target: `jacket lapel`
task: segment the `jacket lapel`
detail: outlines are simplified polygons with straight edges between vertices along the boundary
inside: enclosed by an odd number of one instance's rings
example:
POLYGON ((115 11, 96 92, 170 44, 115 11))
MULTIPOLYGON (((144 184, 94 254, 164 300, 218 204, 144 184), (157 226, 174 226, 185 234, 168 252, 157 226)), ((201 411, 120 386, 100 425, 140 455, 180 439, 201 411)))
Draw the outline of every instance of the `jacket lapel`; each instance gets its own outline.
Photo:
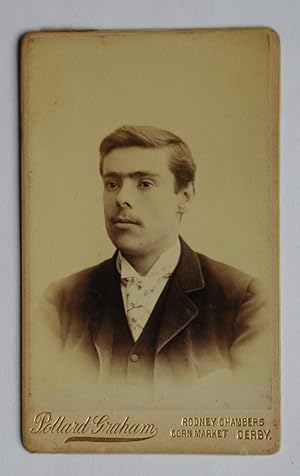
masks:
POLYGON ((197 316, 200 311, 192 299, 192 294, 203 289, 205 285, 204 279, 200 263, 198 257, 188 246, 181 238, 181 256, 178 264, 171 279, 166 305, 162 317, 157 343, 157 354, 180 332, 197 316))

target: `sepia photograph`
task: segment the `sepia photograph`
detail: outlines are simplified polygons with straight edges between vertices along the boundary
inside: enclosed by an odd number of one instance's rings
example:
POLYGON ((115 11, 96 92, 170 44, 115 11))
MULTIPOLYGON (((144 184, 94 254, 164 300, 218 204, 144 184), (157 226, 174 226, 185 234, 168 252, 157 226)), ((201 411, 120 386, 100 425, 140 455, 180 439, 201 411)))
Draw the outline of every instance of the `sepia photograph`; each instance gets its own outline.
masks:
POLYGON ((41 452, 272 453, 279 448, 279 376, 278 149, 279 37, 268 28, 237 28, 233 29, 70 31, 31 32, 23 36, 21 66, 23 325, 23 441, 28 450, 41 452))

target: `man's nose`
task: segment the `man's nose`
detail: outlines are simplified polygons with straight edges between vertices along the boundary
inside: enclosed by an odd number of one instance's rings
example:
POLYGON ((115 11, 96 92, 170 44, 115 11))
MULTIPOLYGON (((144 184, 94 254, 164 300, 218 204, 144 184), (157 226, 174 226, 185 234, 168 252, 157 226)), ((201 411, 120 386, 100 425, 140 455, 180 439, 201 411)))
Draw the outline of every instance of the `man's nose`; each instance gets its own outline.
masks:
POLYGON ((120 188, 116 198, 117 205, 120 207, 132 207, 133 205, 133 192, 132 187, 128 184, 123 184, 121 188, 120 188))

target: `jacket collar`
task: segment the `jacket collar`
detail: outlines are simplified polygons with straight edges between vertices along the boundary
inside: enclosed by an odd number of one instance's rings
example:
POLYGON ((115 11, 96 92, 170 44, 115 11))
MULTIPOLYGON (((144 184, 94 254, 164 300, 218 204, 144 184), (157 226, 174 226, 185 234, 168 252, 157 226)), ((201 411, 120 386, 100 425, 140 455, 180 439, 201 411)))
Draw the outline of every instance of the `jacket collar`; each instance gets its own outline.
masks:
POLYGON ((205 283, 200 262, 196 253, 180 238, 181 244, 181 256, 177 267, 171 279, 166 305, 162 317, 160 329, 157 342, 157 353, 161 351, 163 347, 167 344, 193 320, 197 317, 199 310, 192 299, 193 293, 198 293, 205 287, 205 283))
POLYGON ((176 274, 179 284, 181 288, 185 293, 189 293, 195 291, 202 290, 205 286, 205 282, 203 274, 201 265, 199 259, 197 255, 187 244, 180 236, 181 250, 181 254, 180 259, 178 265, 176 269, 176 274))

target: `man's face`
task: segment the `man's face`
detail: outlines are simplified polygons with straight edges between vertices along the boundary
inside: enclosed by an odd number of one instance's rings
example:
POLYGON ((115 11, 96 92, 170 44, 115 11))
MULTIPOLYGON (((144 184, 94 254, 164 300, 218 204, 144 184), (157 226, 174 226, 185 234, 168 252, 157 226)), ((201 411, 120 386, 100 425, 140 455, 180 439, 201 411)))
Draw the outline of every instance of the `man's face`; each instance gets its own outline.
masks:
POLYGON ((104 159, 102 173, 104 184, 104 209, 107 232, 113 244, 125 254, 135 256, 162 252, 173 244, 178 234, 181 209, 186 200, 186 194, 183 190, 175 194, 175 179, 168 167, 169 150, 167 148, 149 149, 138 147, 113 149, 104 159))

